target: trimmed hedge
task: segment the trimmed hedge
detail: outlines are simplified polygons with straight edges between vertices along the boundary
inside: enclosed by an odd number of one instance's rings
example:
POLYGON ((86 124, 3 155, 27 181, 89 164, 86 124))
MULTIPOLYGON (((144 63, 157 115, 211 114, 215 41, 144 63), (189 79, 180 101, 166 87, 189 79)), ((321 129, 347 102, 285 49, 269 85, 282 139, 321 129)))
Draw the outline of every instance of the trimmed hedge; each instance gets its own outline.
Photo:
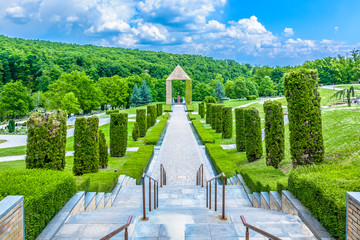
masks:
POLYGON ((246 155, 249 162, 254 161, 261 158, 262 154, 263 154, 262 139, 261 125, 261 121, 258 110, 254 108, 247 108, 244 112, 245 129, 246 141, 245 139, 246 145, 245 143, 246 149, 246 155))
POLYGON ((14 119, 10 119, 9 122, 8 127, 8 131, 9 133, 13 133, 15 130, 15 120, 14 119))
POLYGON ((194 110, 194 106, 191 104, 187 104, 186 107, 186 112, 193 112, 194 110))
POLYGON ((246 133, 245 126, 244 113, 244 109, 242 108, 237 108, 235 109, 236 129, 236 147, 238 152, 244 152, 246 148, 246 136, 245 131, 246 133))
POLYGON ((119 109, 114 109, 116 110, 108 110, 107 109, 106 114, 109 115, 113 113, 119 113, 120 112, 119 109))
POLYGON ((216 128, 216 121, 217 117, 216 112, 217 114, 216 108, 217 104, 214 104, 210 106, 211 110, 211 112, 210 117, 211 115, 210 123, 213 130, 217 129, 216 128))
POLYGON ((26 168, 30 169, 33 168, 40 168, 58 170, 63 170, 65 166, 65 151, 67 130, 66 123, 67 115, 65 111, 58 111, 51 114, 47 113, 43 114, 37 113, 33 113, 28 120, 28 133, 26 153, 26 168))
POLYGON ((238 168, 233 160, 225 150, 218 144, 210 143, 206 143, 205 146, 207 152, 210 157, 210 158, 218 173, 224 172, 227 179, 228 178, 229 178, 236 175, 236 172, 238 168))
POLYGON ((295 197, 299 199, 302 204, 308 208, 313 216, 320 221, 333 237, 340 239, 345 239, 346 225, 346 192, 358 192, 360 188, 360 166, 351 164, 352 165, 333 164, 335 165, 315 165, 303 167, 299 167, 291 172, 288 179, 289 189, 295 197))
POLYGON ((149 125, 148 128, 154 126, 156 122, 157 117, 156 106, 154 105, 148 105, 147 108, 147 113, 151 115, 150 120, 152 121, 148 122, 150 121, 147 122, 150 123, 150 127, 149 125))
POLYGON ((207 103, 206 106, 206 122, 207 124, 211 124, 211 118, 212 120, 211 114, 212 114, 211 112, 213 103, 207 103))
POLYGON ((285 74, 284 86, 286 99, 288 103, 288 110, 291 152, 293 164, 295 166, 322 162, 324 158, 324 146, 322 132, 322 125, 320 105, 320 95, 318 91, 318 74, 317 70, 302 69, 298 69, 285 74))
POLYGON ((139 127, 139 133, 140 137, 144 137, 146 136, 147 128, 147 122, 146 113, 146 109, 137 109, 136 112, 136 122, 138 123, 139 127))
POLYGON ((136 123, 135 121, 132 133, 132 137, 134 141, 138 141, 137 140, 139 137, 139 129, 137 121, 136 123))
POLYGON ((265 114, 265 132, 266 154, 266 164, 273 167, 278 168, 280 163, 284 158, 285 152, 285 140, 284 119, 282 107, 281 103, 277 101, 272 101, 268 100, 270 101, 265 101, 263 106, 265 114))
POLYGON ((204 126, 200 121, 195 119, 196 120, 192 120, 192 123, 203 144, 208 143, 215 143, 215 139, 214 138, 204 126))
POLYGON ((266 191, 264 192, 274 191, 278 191, 280 194, 282 190, 286 190, 288 188, 287 185, 288 177, 280 170, 265 166, 263 167, 239 168, 239 171, 243 178, 246 184, 251 190, 253 192, 259 192, 266 191))
POLYGON ((160 120, 153 128, 150 133, 148 133, 144 140, 145 144, 150 145, 156 145, 158 142, 165 127, 166 127, 167 121, 171 114, 167 113, 164 116, 163 114, 163 119, 160 120))
POLYGON ((110 115, 110 153, 111 157, 121 157, 125 155, 127 146, 128 130, 127 126, 128 122, 128 114, 126 113, 114 113, 110 115))
POLYGON ((256 95, 250 95, 246 97, 248 101, 249 100, 256 100, 257 96, 256 98, 256 95))
POLYGON ((25 239, 29 240, 37 237, 51 220, 59 211, 73 196, 76 192, 75 180, 72 174, 70 173, 60 171, 37 169, 30 170, 25 170, 7 171, 0 173, 0 196, 17 195, 24 195, 25 221, 25 239))
POLYGON ((161 103, 160 103, 156 104, 156 106, 157 116, 161 116, 163 113, 163 104, 161 103))
POLYGON ((185 103, 187 104, 191 104, 192 102, 192 81, 190 80, 185 80, 185 103))
POLYGON ((230 107, 224 107, 223 106, 221 115, 223 116, 222 125, 223 130, 222 133, 222 138, 223 138, 227 139, 232 138, 233 126, 232 112, 232 108, 230 107))
POLYGON ((93 116, 88 118, 82 117, 78 117, 75 122, 74 141, 74 158, 73 173, 76 175, 80 175, 93 172, 98 172, 99 166, 99 153, 98 130, 99 120, 97 116, 93 116))
POLYGON ((198 104, 199 113, 198 113, 201 117, 202 118, 206 117, 205 116, 205 104, 202 102, 198 104))
POLYGON ((197 118, 190 112, 189 111, 188 116, 191 121, 197 118))
POLYGON ((213 108, 215 117, 215 124, 214 122, 216 133, 222 133, 223 129, 223 111, 222 109, 226 106, 218 104, 216 106, 215 104, 213 108))
POLYGON ((140 182, 142 175, 145 171, 154 151, 154 145, 145 145, 140 147, 138 151, 128 159, 120 169, 120 173, 133 178, 137 180, 137 184, 140 182))
POLYGON ((108 146, 106 142, 105 132, 104 134, 101 129, 100 131, 99 129, 99 166, 103 168, 106 168, 108 165, 108 159, 109 161, 108 152, 108 146))
POLYGON ((120 174, 119 172, 98 172, 100 173, 95 173, 85 174, 81 176, 77 177, 76 181, 77 183, 77 191, 96 192, 106 192, 108 193, 112 191, 116 185, 118 181, 118 178, 120 174))
POLYGON ((151 115, 149 112, 146 117, 147 124, 147 128, 148 130, 151 126, 151 122, 152 120, 151 115))
POLYGON ((166 104, 164 107, 164 112, 171 112, 172 111, 171 108, 172 110, 172 105, 170 104, 166 104))

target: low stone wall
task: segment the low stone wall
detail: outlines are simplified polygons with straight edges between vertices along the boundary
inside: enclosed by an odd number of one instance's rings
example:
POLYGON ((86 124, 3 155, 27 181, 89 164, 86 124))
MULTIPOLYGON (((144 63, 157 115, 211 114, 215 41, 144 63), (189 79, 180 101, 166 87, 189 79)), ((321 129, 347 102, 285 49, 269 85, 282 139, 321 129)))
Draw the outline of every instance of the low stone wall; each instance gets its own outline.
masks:
POLYGON ((0 202, 0 239, 5 240, 10 240, 25 239, 24 212, 24 196, 8 196, 0 202))
POLYGON ((348 192, 347 195, 347 223, 346 227, 347 239, 351 240, 360 239, 360 192, 348 192))

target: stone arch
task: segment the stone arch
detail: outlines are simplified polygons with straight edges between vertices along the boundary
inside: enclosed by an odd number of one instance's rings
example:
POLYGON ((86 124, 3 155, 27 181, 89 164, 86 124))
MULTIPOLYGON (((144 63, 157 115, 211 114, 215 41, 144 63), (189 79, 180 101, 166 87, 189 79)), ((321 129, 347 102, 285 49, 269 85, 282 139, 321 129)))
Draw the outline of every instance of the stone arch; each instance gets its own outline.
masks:
POLYGON ((185 100, 186 104, 191 104, 192 100, 192 81, 191 79, 181 67, 182 66, 178 65, 176 67, 166 80, 166 104, 172 104, 172 81, 175 80, 185 80, 185 100))

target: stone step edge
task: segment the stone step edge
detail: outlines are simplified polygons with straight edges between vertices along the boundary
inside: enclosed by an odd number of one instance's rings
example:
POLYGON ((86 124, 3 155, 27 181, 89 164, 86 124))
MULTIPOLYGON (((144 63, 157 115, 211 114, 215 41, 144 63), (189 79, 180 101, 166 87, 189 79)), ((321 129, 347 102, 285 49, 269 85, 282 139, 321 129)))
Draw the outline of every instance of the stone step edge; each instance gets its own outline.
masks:
POLYGON ((300 201, 293 196, 290 191, 286 190, 282 190, 281 196, 277 191, 272 191, 269 193, 265 192, 257 193, 256 192, 252 193, 250 189, 246 185, 246 184, 241 175, 242 174, 237 174, 237 177, 245 192, 252 206, 254 207, 280 211, 285 213, 294 215, 299 216, 311 231, 317 239, 326 240, 333 239, 326 229, 322 225, 319 221, 312 216, 310 212, 306 207, 302 205, 300 201), (269 196, 269 203, 265 204, 267 196, 269 196))

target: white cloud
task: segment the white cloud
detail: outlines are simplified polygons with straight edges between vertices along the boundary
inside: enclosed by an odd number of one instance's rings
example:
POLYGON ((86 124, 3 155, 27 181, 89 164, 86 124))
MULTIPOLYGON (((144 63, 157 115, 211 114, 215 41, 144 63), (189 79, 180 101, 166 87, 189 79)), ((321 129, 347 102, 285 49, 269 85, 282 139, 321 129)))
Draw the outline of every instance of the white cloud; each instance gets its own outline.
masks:
POLYGON ((334 28, 335 33, 340 29, 338 28, 340 27, 336 26, 334 28))
POLYGON ((286 37, 290 37, 294 35, 294 33, 293 28, 288 28, 286 26, 283 32, 283 35, 286 37))

